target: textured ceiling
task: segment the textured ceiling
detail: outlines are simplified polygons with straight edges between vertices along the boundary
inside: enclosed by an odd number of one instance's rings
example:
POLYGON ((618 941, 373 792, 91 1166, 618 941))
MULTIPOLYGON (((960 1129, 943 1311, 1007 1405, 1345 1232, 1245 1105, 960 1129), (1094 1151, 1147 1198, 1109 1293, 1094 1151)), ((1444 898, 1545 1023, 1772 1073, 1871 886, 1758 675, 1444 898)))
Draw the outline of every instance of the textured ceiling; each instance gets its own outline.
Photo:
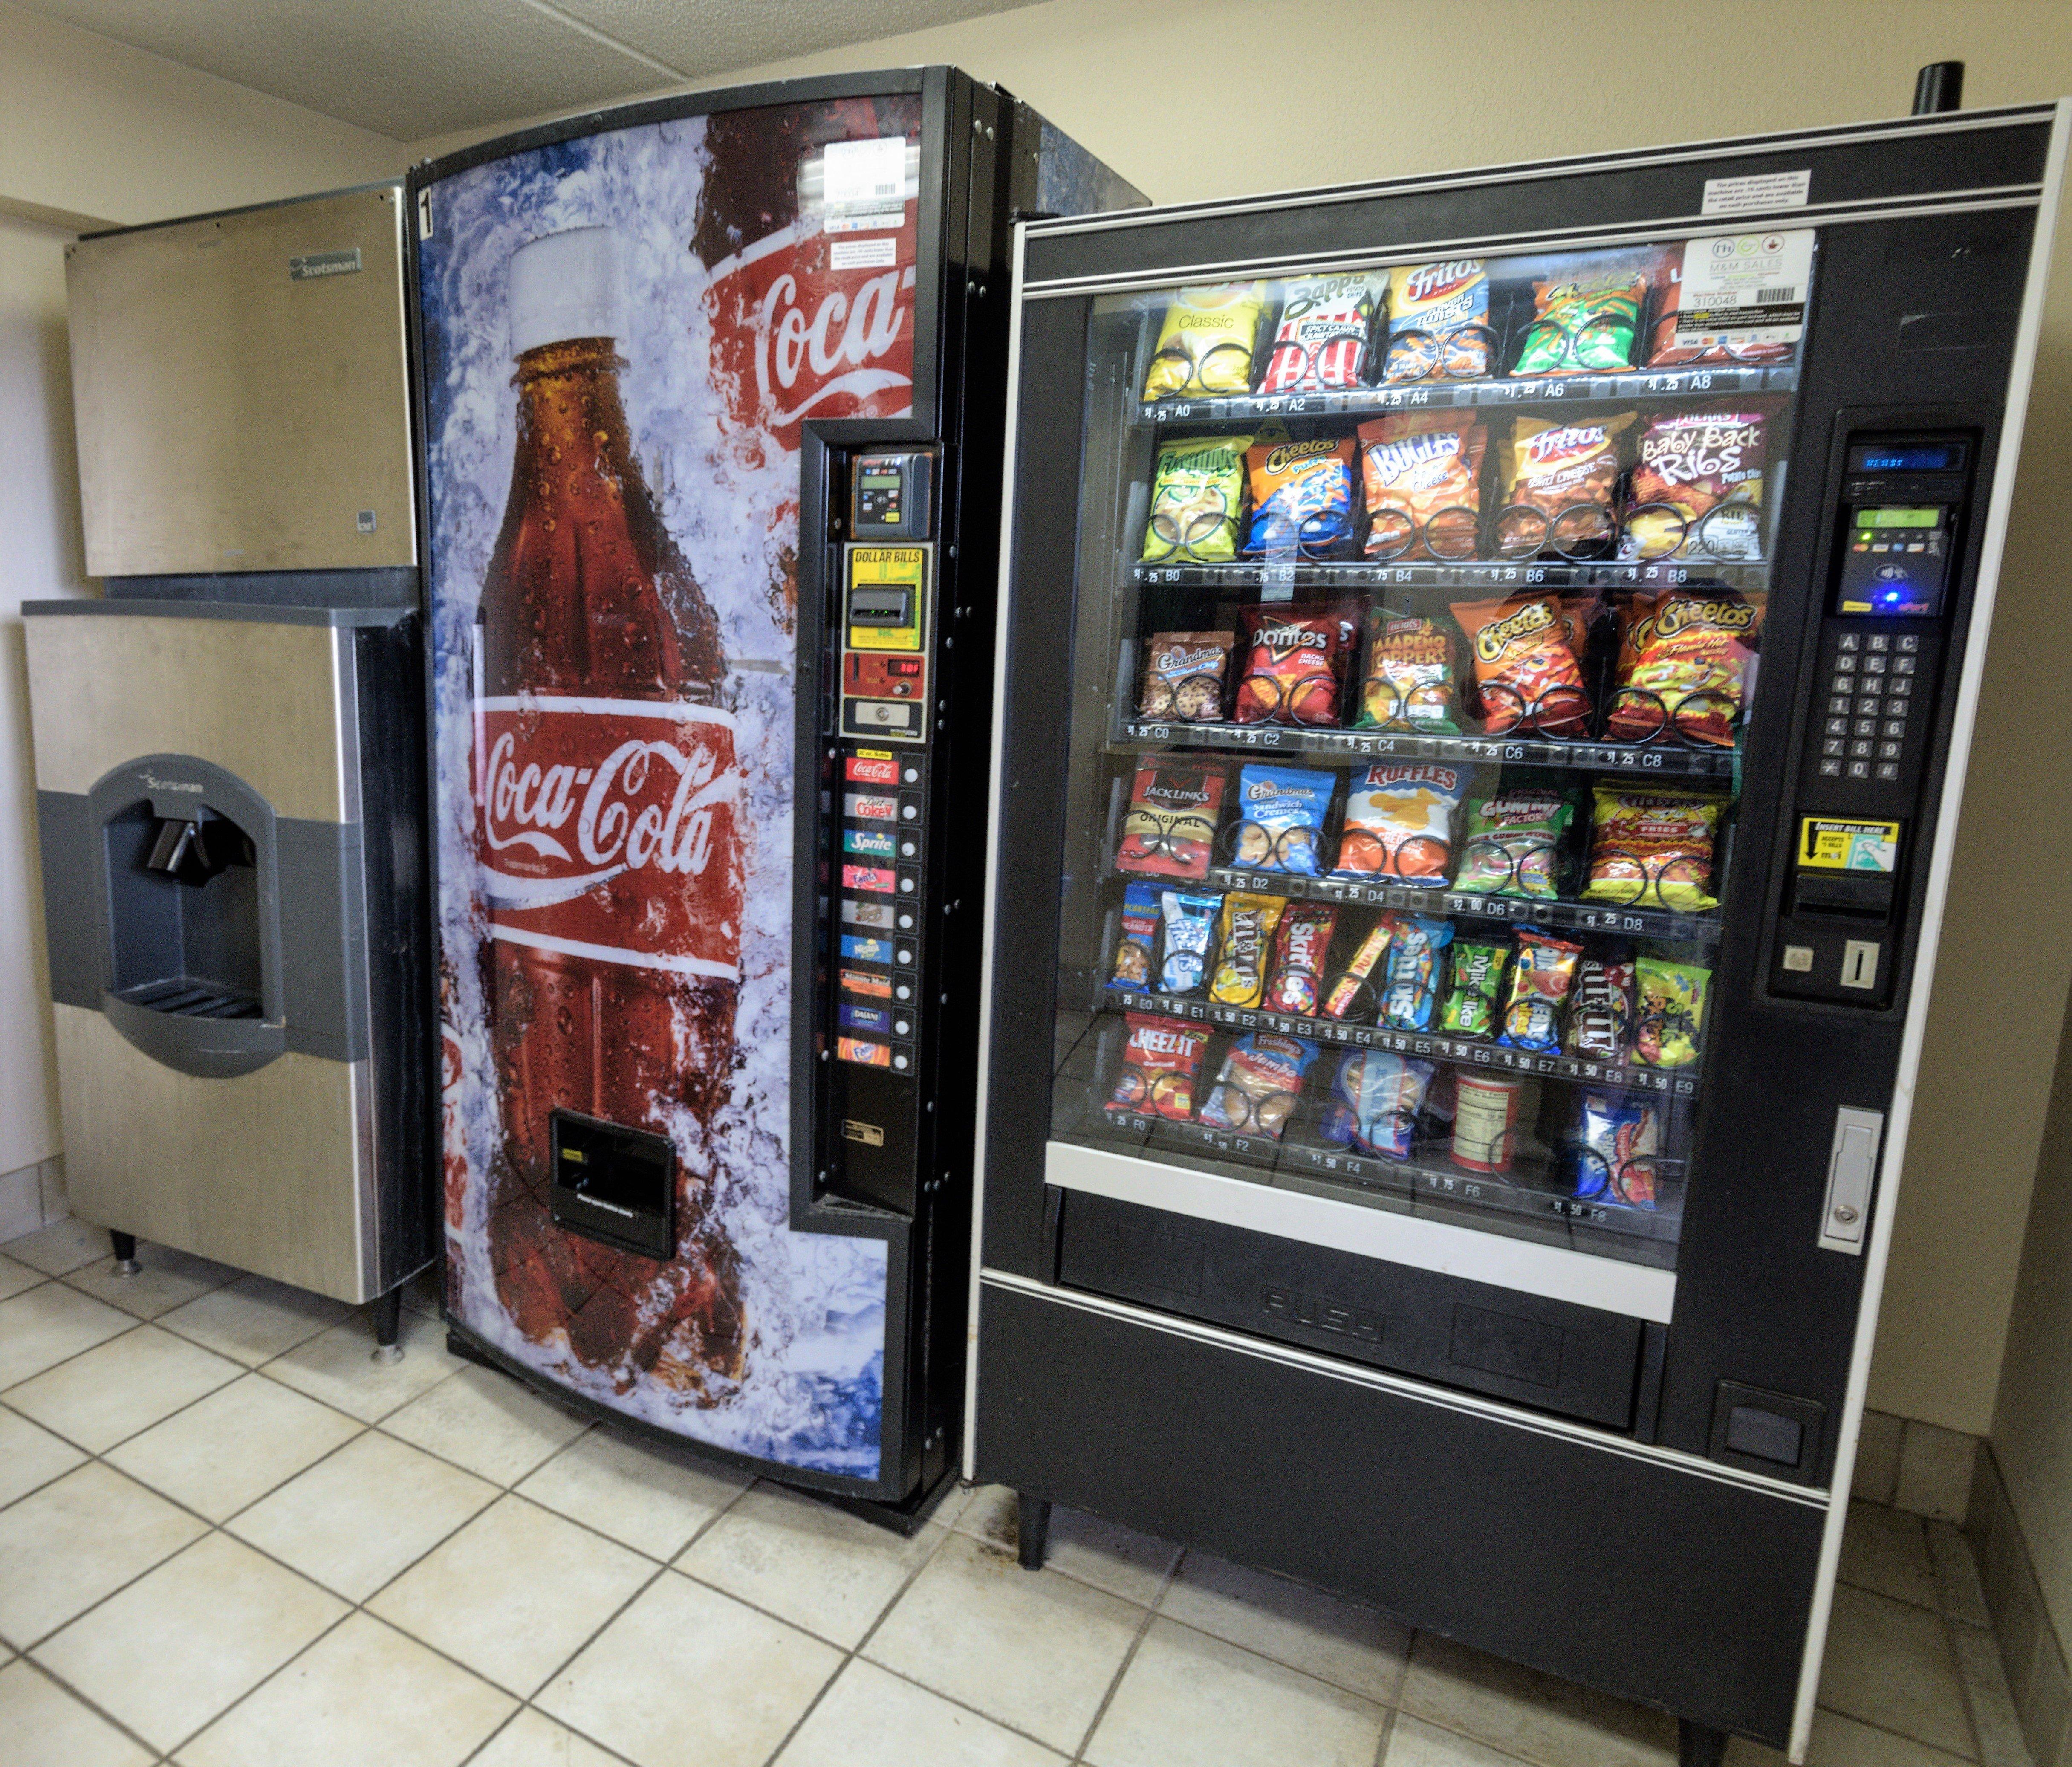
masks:
POLYGON ((1015 8, 1025 0, 22 0, 29 9, 403 142, 619 98, 763 62, 1015 8))

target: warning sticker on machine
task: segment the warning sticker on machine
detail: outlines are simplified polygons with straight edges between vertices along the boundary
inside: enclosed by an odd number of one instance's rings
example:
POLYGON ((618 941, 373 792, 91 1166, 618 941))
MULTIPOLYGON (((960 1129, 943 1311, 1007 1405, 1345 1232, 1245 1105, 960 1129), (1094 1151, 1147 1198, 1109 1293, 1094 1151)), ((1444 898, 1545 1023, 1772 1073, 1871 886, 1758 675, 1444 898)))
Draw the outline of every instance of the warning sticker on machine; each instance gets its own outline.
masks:
POLYGON ((1708 179, 1705 183, 1701 213, 1705 216, 1753 212, 1806 206, 1809 199, 1811 169, 1708 179))
POLYGON ((1895 821, 1859 821, 1803 817, 1797 863, 1803 868, 1892 873, 1895 869, 1901 824, 1895 821))

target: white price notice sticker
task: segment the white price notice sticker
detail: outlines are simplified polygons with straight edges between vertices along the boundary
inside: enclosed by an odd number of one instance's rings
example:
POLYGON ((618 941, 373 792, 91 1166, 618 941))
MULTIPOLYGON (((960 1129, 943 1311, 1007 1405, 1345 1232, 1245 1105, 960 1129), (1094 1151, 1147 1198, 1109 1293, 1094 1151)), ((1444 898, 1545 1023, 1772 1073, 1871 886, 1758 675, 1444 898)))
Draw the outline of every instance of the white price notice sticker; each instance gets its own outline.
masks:
POLYGON ((905 195, 906 143, 903 137, 885 137, 870 139, 829 143, 824 150, 823 199, 828 204, 879 204, 899 202, 905 195))
POLYGON ((891 236, 867 239, 835 239, 829 243, 829 269, 837 271, 867 268, 890 268, 897 263, 898 241, 891 236))
POLYGON ((1708 216, 1806 207, 1809 199, 1811 172, 1807 170, 1708 179, 1704 184, 1702 214, 1708 216))

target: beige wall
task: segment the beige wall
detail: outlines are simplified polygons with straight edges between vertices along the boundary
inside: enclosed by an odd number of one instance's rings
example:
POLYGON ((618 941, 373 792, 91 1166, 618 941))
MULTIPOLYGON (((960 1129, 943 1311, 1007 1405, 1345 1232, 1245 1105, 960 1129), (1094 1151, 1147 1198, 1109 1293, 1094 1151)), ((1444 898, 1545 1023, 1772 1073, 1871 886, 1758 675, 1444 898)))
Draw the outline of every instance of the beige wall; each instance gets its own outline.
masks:
POLYGON ((60 1151, 34 843, 34 799, 18 607, 28 599, 92 592, 83 570, 65 315, 63 249, 72 231, 228 207, 394 175, 405 162, 399 144, 0 3, 0 417, 6 466, 0 474, 0 1173, 31 1165, 60 1151))

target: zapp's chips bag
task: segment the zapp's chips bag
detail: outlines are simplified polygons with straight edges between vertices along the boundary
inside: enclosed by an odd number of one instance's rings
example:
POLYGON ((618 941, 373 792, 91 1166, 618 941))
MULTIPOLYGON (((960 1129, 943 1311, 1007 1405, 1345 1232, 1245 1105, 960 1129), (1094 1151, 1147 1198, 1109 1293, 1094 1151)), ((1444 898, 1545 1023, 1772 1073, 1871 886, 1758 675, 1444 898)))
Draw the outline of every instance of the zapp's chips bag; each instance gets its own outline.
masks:
POLYGON ((1367 662, 1362 690, 1359 727, 1434 734, 1457 734, 1453 632, 1438 621, 1417 614, 1396 613, 1375 602, 1369 609, 1367 662))
POLYGON ((1379 281, 1369 273, 1290 278, 1285 286, 1283 302, 1260 389, 1263 395, 1348 388, 1361 384, 1380 290, 1379 281))
POLYGON ((1485 729, 1493 736, 1518 728, 1559 738, 1584 734, 1592 708, 1577 657, 1568 641, 1569 623, 1559 598, 1552 594, 1528 592, 1494 601, 1453 604, 1451 610, 1470 641, 1485 729))
POLYGON ((1596 789, 1589 882, 1583 894, 1584 900, 1692 914, 1717 907, 1712 882, 1714 849, 1724 800, 1700 794, 1636 791, 1601 783, 1596 789))
POLYGON ((1488 430, 1475 417, 1449 410, 1392 414, 1359 426, 1365 506, 1370 520, 1364 552, 1369 559, 1473 560, 1480 553, 1480 483, 1488 430))
POLYGON ((1544 553, 1572 559, 1609 556, 1614 536, 1612 503, 1620 472, 1619 438, 1635 421, 1636 413, 1630 412, 1569 422, 1520 417, 1499 451, 1503 507, 1495 521, 1495 549, 1503 559, 1530 558, 1544 553))
POLYGON ((1244 395, 1252 381, 1252 355, 1264 299, 1264 286, 1255 281, 1182 288, 1166 310, 1146 379, 1144 396, 1149 401, 1186 395, 1244 395))
POLYGON ((1384 379, 1390 382, 1482 378, 1492 372, 1494 339, 1488 327, 1490 290, 1483 260, 1464 259, 1392 269, 1388 273, 1388 339, 1383 365, 1384 379))
POLYGON ((1110 1107, 1153 1114, 1177 1121, 1192 1118, 1194 1084, 1211 1034, 1207 1031, 1159 1016, 1125 1014, 1129 1033, 1110 1107))
POLYGON ((1363 879, 1387 877, 1429 884, 1441 883, 1450 870, 1455 822, 1467 780, 1466 769, 1437 763, 1377 763, 1353 775, 1347 796, 1334 875, 1363 879))
POLYGON ((1244 668, 1235 693, 1235 720, 1240 724, 1286 723, 1310 726, 1334 725, 1338 722, 1340 685, 1357 627, 1349 612, 1283 607, 1252 608, 1242 616, 1246 632, 1244 668))
POLYGON ((1535 281, 1535 318, 1524 335, 1513 373, 1521 376, 1617 372, 1630 368, 1641 306, 1648 291, 1651 267, 1622 254, 1614 261, 1580 263, 1571 275, 1535 281))
POLYGON ((1759 557, 1766 417, 1758 411, 1727 411, 1651 416, 1641 434, 1620 546, 1621 557, 1642 560, 1693 557, 1740 560, 1759 557))
POLYGON ((1244 487, 1244 456, 1253 441, 1250 434, 1170 440, 1161 445, 1155 467, 1142 559, 1155 564, 1178 557, 1202 561, 1228 561, 1235 557, 1244 487))
POLYGON ((1246 454, 1252 508, 1246 547, 1252 553, 1326 553, 1350 540, 1352 527, 1354 439, 1323 437, 1297 442, 1284 438, 1256 443, 1246 454))
POLYGON ((1671 591, 1660 595, 1644 628, 1636 624, 1637 648, 1614 697, 1605 734, 1618 741, 1645 741, 1666 730, 1695 745, 1731 746, 1745 698, 1748 674, 1754 661, 1762 612, 1758 603, 1728 590, 1671 591))

